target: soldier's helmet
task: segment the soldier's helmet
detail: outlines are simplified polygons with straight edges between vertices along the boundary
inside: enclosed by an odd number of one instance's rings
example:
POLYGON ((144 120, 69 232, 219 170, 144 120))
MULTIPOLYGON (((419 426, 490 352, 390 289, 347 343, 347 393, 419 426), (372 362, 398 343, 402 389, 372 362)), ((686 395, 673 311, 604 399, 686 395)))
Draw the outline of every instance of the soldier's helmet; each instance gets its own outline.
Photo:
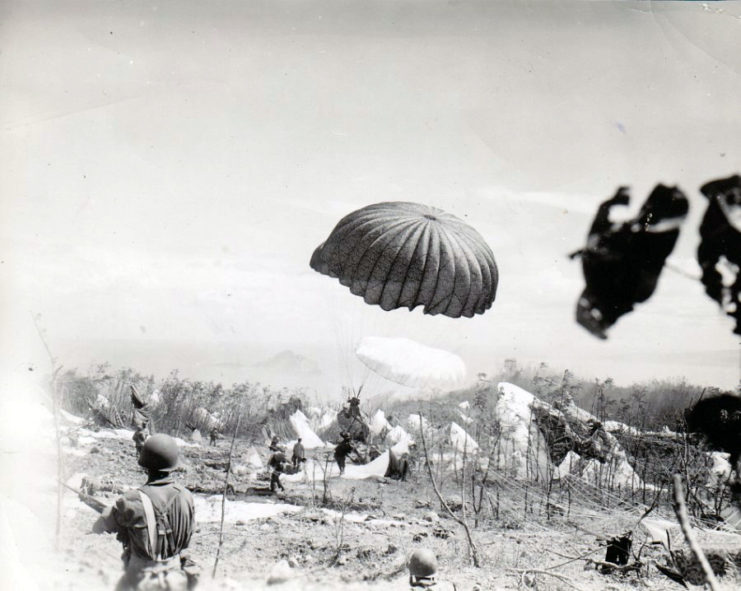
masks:
POLYGON ((138 461, 139 465, 149 470, 167 472, 174 470, 178 466, 179 460, 179 449, 174 439, 166 434, 156 434, 149 437, 144 443, 140 452, 138 461))
POLYGON ((437 560, 435 555, 430 549, 417 549, 411 555, 408 562, 408 566, 411 578, 413 583, 420 582, 421 579, 430 583, 434 581, 434 578, 437 572, 437 560))

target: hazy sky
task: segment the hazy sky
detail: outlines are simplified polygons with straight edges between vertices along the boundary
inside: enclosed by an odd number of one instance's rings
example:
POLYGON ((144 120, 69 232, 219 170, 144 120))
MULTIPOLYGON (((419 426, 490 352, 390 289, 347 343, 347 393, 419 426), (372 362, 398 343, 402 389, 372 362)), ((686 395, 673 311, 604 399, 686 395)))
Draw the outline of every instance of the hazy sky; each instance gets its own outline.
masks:
POLYGON ((583 286, 580 265, 565 256, 582 244, 596 206, 621 183, 632 186, 634 211, 656 182, 679 184, 691 200, 691 212, 674 254, 677 265, 694 274, 698 224, 706 204, 697 189, 703 182, 741 170, 741 4, 674 2, 439 3, 435 2, 4 2, 0 11, 0 232, 4 363, 16 368, 36 361, 40 348, 30 318, 38 313, 50 344, 65 365, 124 360, 147 371, 178 366, 185 375, 195 372, 198 354, 217 364, 220 351, 240 351, 256 359, 224 359, 246 365, 286 348, 328 363, 320 350, 351 358, 351 341, 367 334, 402 335, 461 354, 472 373, 501 367, 505 356, 532 363, 543 361, 587 375, 612 376, 620 383, 677 376, 728 388, 739 382, 739 346, 731 325, 694 279, 666 269, 654 297, 618 322, 606 343, 595 339, 573 321, 575 303, 583 286), (390 314, 366 305, 338 283, 309 269, 309 256, 344 213, 383 200, 410 200, 438 206, 469 221, 489 242, 500 268, 500 286, 494 307, 480 318, 453 320, 399 310, 390 314))

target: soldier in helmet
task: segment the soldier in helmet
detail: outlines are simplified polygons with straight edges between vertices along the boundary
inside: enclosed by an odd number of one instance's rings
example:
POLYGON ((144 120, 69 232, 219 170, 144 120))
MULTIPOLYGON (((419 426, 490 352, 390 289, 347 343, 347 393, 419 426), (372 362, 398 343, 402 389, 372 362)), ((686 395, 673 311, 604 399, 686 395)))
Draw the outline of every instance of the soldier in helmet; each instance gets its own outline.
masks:
POLYGON ((417 549, 411 554, 408 562, 408 566, 410 574, 410 586, 415 587, 426 587, 436 585, 437 563, 435 554, 430 549, 417 549))
POLYGON ((437 591, 453 591, 458 587, 450 581, 440 580, 437 577, 438 568, 436 556, 431 550, 425 548, 421 548, 413 551, 408 560, 408 566, 410 574, 409 583, 411 587, 433 587, 437 591))
POLYGON ((189 545, 194 528, 194 502, 190 491, 174 482, 171 473, 179 464, 179 450, 174 439, 164 434, 157 434, 150 437, 143 443, 138 462, 148 473, 147 482, 136 490, 132 490, 119 497, 114 505, 105 509, 93 526, 93 533, 114 532, 123 545, 124 573, 117 586, 115 591, 176 590, 194 589, 196 581, 195 565, 182 554, 189 545))

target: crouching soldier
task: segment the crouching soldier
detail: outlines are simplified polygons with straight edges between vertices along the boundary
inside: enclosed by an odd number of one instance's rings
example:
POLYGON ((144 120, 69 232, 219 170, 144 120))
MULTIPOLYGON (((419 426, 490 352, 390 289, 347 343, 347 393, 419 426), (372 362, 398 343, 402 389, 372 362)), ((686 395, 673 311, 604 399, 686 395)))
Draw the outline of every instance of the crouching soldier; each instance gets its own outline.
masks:
POLYGON ((115 591, 182 591, 195 588, 197 580, 197 568, 182 553, 188 547, 194 528, 194 502, 191 493, 182 486, 174 482, 171 473, 179 464, 179 450, 174 439, 164 433, 151 436, 143 443, 138 462, 147 472, 148 476, 146 484, 119 497, 114 505, 105 509, 93 527, 93 533, 114 532, 123 545, 124 573, 117 586, 115 591))

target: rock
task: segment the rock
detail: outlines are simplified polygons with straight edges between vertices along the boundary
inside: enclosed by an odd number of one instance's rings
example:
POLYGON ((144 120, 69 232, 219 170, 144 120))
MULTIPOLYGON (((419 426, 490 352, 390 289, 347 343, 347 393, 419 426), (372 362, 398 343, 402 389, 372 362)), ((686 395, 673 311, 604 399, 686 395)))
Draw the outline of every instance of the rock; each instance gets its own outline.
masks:
POLYGON ((298 566, 298 564, 295 558, 293 557, 289 557, 287 562, 288 562, 289 567, 293 568, 297 568, 298 566))
POLYGON ((101 450, 96 446, 94 446, 90 449, 89 453, 91 454, 95 454, 100 453, 101 450))
POLYGON ((389 544, 386 550, 386 554, 389 555, 394 553, 397 552, 398 548, 397 546, 393 544, 389 544))
POLYGON ((451 510, 452 511, 456 511, 461 509, 463 504, 463 500, 461 496, 457 494, 452 494, 446 499, 446 503, 451 510))
POLYGON ((287 560, 281 560, 274 565, 269 574, 267 580, 267 584, 270 585, 285 583, 291 579, 293 572, 287 560))
POLYGON ((237 520, 235 523, 236 526, 242 526, 247 525, 245 524, 247 523, 242 520, 237 520))
POLYGON ((423 519, 428 522, 435 523, 439 521, 439 517, 437 513, 433 511, 429 511, 424 514, 423 519))

